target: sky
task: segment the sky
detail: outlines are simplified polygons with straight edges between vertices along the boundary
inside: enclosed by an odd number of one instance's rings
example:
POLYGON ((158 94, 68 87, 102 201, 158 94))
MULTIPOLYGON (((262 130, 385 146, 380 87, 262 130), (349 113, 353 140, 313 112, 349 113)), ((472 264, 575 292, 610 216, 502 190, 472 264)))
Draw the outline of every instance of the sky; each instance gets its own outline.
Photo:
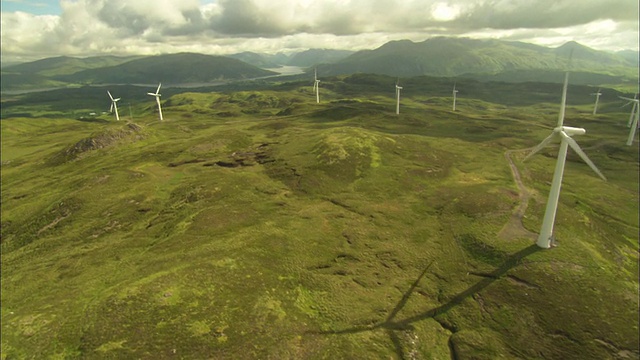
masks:
POLYGON ((150 55, 181 52, 193 52, 222 55, 248 51, 263 53, 293 52, 313 48, 347 49, 351 50, 374 49, 389 41, 404 39, 423 41, 434 36, 451 36, 522 41, 540 45, 555 47, 573 40, 601 51, 638 50, 638 0, 632 0, 0 0, 1 7, 0 56, 2 62, 22 62, 63 55, 81 57, 103 55, 150 55))

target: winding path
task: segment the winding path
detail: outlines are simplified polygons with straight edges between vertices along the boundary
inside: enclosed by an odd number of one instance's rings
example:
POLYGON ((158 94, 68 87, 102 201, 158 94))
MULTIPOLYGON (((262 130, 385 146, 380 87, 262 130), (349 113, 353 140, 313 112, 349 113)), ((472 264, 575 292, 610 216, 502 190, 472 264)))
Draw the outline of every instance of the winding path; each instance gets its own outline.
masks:
POLYGON ((537 234, 525 229, 522 223, 522 219, 528 207, 528 204, 531 194, 527 188, 523 184, 520 173, 511 156, 512 153, 517 152, 528 151, 532 149, 521 149, 519 150, 507 150, 504 155, 509 164, 514 181, 518 187, 520 204, 518 206, 512 214, 509 220, 498 233, 498 236, 503 239, 512 239, 521 237, 535 239, 537 238, 537 234))

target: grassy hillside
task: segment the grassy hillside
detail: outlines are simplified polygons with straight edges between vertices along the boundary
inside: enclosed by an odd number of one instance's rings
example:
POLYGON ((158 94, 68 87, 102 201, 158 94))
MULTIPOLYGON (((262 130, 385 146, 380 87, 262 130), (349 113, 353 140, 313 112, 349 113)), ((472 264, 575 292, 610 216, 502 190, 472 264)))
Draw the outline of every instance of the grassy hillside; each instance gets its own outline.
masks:
POLYGON ((345 58, 354 53, 354 51, 346 50, 324 49, 311 49, 294 54, 289 60, 287 65, 306 67, 313 66, 319 64, 328 64, 337 62, 345 58))
MULTIPOLYGON (((476 82, 475 88, 494 95, 495 102, 465 95, 461 86, 457 113, 451 112, 449 94, 428 94, 431 84, 421 79, 403 79, 401 115, 395 116, 394 77, 359 75, 322 80, 321 103, 317 105, 310 85, 283 83, 261 91, 188 92, 163 95, 166 122, 158 122, 153 105, 135 104, 132 123, 98 115, 102 121, 77 121, 66 117, 4 117, 0 122, 2 134, 2 335, 2 359, 80 358, 291 359, 359 358, 374 359, 539 359, 610 359, 638 357, 638 142, 625 147, 627 116, 612 99, 601 98, 604 111, 594 118, 587 95, 577 95, 578 86, 570 88, 566 125, 584 127, 588 134, 575 138, 610 181, 602 182, 570 151, 559 208, 556 233, 560 247, 542 251, 531 245, 540 226, 557 148, 551 148, 523 164, 524 151, 546 137, 556 120, 559 89, 555 85, 537 86, 540 102, 533 103, 529 95, 518 98, 516 85, 476 82), (512 159, 525 191, 515 181, 508 159, 512 159), (496 101, 512 86, 507 105, 496 101), (522 218, 514 217, 527 197, 522 218)), ((47 101, 21 105, 23 111, 41 115, 54 106, 69 108, 72 102, 62 96, 56 106, 51 92, 47 101)), ((90 104, 75 98, 72 106, 90 108, 90 104)))
POLYGON ((55 76, 72 74, 79 71, 90 69, 117 65, 137 58, 139 57, 126 57, 104 56, 85 58, 64 57, 48 58, 32 62, 3 67, 2 71, 0 84, 3 91, 40 89, 62 87, 70 86, 67 82, 52 78, 55 76))
POLYGON ((576 71, 627 77, 637 80, 637 64, 622 56, 593 50, 574 42, 568 43, 556 49, 522 43, 497 40, 478 40, 459 38, 436 37, 423 42, 415 43, 409 40, 393 41, 385 44, 377 49, 360 51, 335 64, 318 67, 322 74, 348 74, 360 72, 384 74, 392 76, 417 76, 421 75, 442 76, 459 76, 465 74, 481 75, 536 70, 553 70, 566 68, 570 52, 572 55, 571 70, 576 71))
POLYGON ((117 66, 94 69, 78 72, 70 75, 57 77, 58 79, 69 82, 98 84, 103 83, 130 83, 128 84, 163 82, 170 84, 203 83, 219 80, 250 78, 277 74, 276 73, 258 68, 247 64, 239 60, 223 57, 189 53, 174 54, 154 56, 128 62, 117 66))
POLYGON ((9 73, 24 74, 36 74, 44 76, 64 75, 71 74, 82 70, 113 66, 120 64, 139 58, 139 56, 120 57, 112 56, 100 56, 85 58, 78 58, 62 56, 60 57, 48 58, 44 59, 3 68, 3 70, 9 73))
POLYGON ((3 91, 10 90, 8 91, 19 89, 23 90, 34 89, 41 89, 61 87, 68 85, 65 82, 54 80, 42 75, 34 74, 15 74, 2 72, 1 76, 0 89, 3 91))
POLYGON ((260 54, 249 51, 226 56, 228 57, 240 60, 246 63, 257 67, 264 68, 276 68, 285 64, 288 58, 281 58, 274 55, 260 54))
POLYGON ((161 82, 168 84, 175 84, 204 83, 253 78, 278 74, 248 64, 239 60, 225 57, 186 53, 137 58, 128 59, 112 57, 97 57, 84 59, 66 58, 52 58, 7 68, 2 70, 2 90, 7 91, 18 90, 41 89, 55 86, 66 87, 93 84, 145 84, 161 82))

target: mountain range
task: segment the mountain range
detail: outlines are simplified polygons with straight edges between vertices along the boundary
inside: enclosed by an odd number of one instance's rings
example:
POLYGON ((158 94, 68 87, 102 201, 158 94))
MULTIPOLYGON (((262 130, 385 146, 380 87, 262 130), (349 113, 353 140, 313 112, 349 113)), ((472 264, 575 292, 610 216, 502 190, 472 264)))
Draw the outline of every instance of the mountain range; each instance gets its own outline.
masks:
POLYGON ((557 48, 550 48, 526 43, 495 40, 479 40, 462 38, 437 37, 421 42, 414 42, 407 40, 391 41, 376 49, 359 51, 336 63, 318 67, 319 73, 327 75, 350 74, 359 72, 384 74, 392 76, 408 77, 424 75, 453 77, 471 74, 497 74, 510 71, 533 70, 556 70, 567 69, 612 75, 637 77, 638 66, 637 57, 635 63, 631 56, 604 52, 592 49, 575 42, 569 42, 557 48))
POLYGON ((239 60, 226 57, 189 53, 178 53, 148 57, 127 62, 114 66, 83 70, 72 74, 54 77, 59 80, 74 83, 138 83, 163 82, 176 84, 191 83, 204 83, 232 79, 243 79, 273 75, 277 73, 255 67, 239 60))
POLYGON ((254 66, 233 58, 192 53, 180 53, 146 57, 128 58, 115 58, 109 63, 105 63, 102 57, 96 59, 105 66, 87 67, 85 63, 91 63, 94 58, 81 59, 69 58, 46 59, 32 63, 23 64, 2 69, 2 90, 52 84, 145 84, 162 82, 168 84, 207 83, 230 80, 235 80, 277 75, 277 73, 254 66))
POLYGON ((510 82, 537 81, 560 81, 559 72, 569 69, 582 75, 574 80, 586 85, 637 83, 638 73, 638 53, 631 51, 612 53, 595 50, 575 42, 569 42, 559 47, 552 48, 520 42, 496 40, 479 40, 464 38, 436 37, 422 42, 415 42, 407 40, 391 41, 375 49, 355 52, 346 50, 312 49, 292 54, 263 54, 246 52, 225 56, 218 56, 189 53, 128 57, 105 56, 85 58, 57 57, 2 68, 2 91, 84 84, 126 84, 163 82, 169 84, 206 83, 247 79, 276 75, 273 71, 265 70, 287 65, 307 68, 316 67, 320 76, 362 73, 371 73, 402 77, 424 76, 457 77, 510 82))

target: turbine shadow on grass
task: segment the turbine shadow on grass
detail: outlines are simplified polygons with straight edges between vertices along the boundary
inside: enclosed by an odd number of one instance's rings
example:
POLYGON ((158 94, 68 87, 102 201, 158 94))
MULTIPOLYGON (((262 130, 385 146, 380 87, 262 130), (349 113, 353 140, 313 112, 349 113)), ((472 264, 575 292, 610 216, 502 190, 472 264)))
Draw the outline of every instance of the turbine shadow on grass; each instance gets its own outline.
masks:
POLYGON ((393 342, 396 353, 400 359, 406 359, 399 336, 394 331, 401 330, 409 330, 412 328, 411 324, 425 319, 432 318, 445 313, 471 296, 479 292, 503 276, 510 270, 517 266, 522 259, 542 249, 535 244, 533 244, 508 257, 502 265, 490 273, 486 274, 482 280, 456 295, 443 305, 431 309, 419 314, 408 317, 402 320, 395 320, 395 318, 405 305, 417 286, 433 263, 433 261, 427 266, 404 294, 400 300, 384 321, 374 325, 368 326, 359 326, 341 330, 313 332, 307 333, 321 335, 329 335, 352 334, 379 329, 385 329, 393 342))

